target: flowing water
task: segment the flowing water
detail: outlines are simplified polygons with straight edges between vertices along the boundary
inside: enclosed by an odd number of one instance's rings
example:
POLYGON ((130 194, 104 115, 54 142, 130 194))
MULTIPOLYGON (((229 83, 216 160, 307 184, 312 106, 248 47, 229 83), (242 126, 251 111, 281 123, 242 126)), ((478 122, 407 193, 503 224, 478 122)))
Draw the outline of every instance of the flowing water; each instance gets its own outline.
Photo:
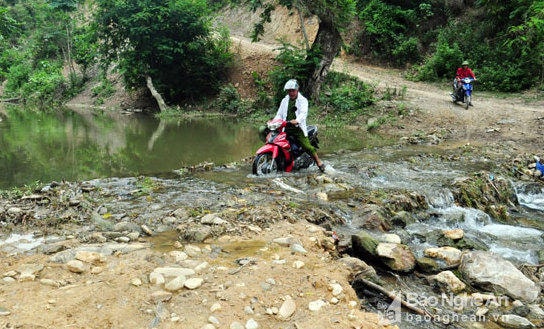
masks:
MULTIPOLYGON (((245 124, 229 118, 210 118, 165 122, 150 116, 136 114, 116 115, 86 111, 43 112, 29 111, 15 107, 1 112, 0 131, 0 188, 17 187, 37 181, 46 182, 63 179, 70 181, 109 177, 125 177, 141 175, 164 175, 182 167, 212 162, 219 166, 250 157, 261 144, 256 133, 258 124, 245 124)), ((449 155, 460 155, 461 149, 432 146, 384 146, 388 141, 360 131, 345 131, 329 128, 320 130, 321 155, 333 170, 332 175, 340 175, 356 186, 369 189, 412 190, 425 195, 435 219, 410 225, 404 230, 414 237, 430 230, 461 228, 468 234, 476 237, 495 251, 510 259, 533 264, 538 261, 537 254, 543 243, 541 231, 533 228, 523 228, 497 223, 481 211, 455 206, 451 191, 447 188, 453 179, 481 170, 493 171, 493 163, 484 158, 472 157, 462 161, 446 161, 449 155), (345 151, 333 156, 332 151, 340 149, 345 151)), ((514 183, 519 201, 528 211, 523 215, 540 222, 544 209, 544 193, 540 187, 527 188, 522 181, 514 183)), ((238 170, 223 171, 219 170, 201 174, 203 179, 229 185, 247 185, 257 178, 249 176, 250 164, 244 162, 238 170)), ((413 238, 414 248, 420 252, 424 246, 413 238)))
MULTIPOLYGON (((251 165, 241 160, 250 157, 261 144, 256 133, 258 124, 241 124, 230 118, 184 120, 175 122, 164 122, 148 116, 133 114, 117 117, 87 112, 40 113, 15 110, 1 112, 0 131, 0 188, 16 187, 36 181, 46 182, 57 180, 86 180, 105 177, 126 177, 140 175, 162 176, 182 167, 211 161, 217 165, 216 170, 197 173, 182 180, 166 180, 170 185, 164 203, 175 203, 183 200, 203 205, 225 193, 260 181, 251 175, 251 165), (234 169, 220 166, 231 162, 240 162, 234 169)), ((492 179, 494 164, 479 156, 463 157, 461 148, 440 146, 387 146, 389 141, 359 131, 349 132, 327 128, 320 132, 321 147, 320 154, 329 167, 328 175, 341 177, 357 188, 414 191, 424 195, 429 205, 430 219, 424 222, 416 222, 396 231, 419 256, 428 245, 417 238, 434 230, 461 228, 467 235, 487 245, 489 249, 518 264, 538 264, 538 252, 544 247, 543 232, 535 227, 522 227, 500 224, 481 211, 457 206, 449 187, 454 179, 482 170, 489 171, 492 179), (446 161, 452 155, 462 160, 446 161), (344 152, 332 153, 341 148, 344 152)), ((522 209, 518 215, 540 223, 544 212, 544 191, 541 186, 524 182, 512 182, 522 209)), ((38 238, 17 235, 0 242, 24 250, 43 242, 38 238)), ((127 181, 114 179, 107 188, 126 189, 127 181)), ((346 224, 342 229, 345 234, 355 233, 357 229, 350 226, 350 214, 346 213, 346 224)), ((403 328, 433 328, 441 326, 416 324, 403 324, 403 328)))

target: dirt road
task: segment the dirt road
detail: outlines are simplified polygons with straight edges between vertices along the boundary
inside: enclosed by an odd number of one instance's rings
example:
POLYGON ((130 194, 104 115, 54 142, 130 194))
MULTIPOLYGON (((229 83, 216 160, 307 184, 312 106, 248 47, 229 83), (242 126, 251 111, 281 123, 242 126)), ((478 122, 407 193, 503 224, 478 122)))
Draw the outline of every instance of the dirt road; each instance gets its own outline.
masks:
MULTIPOLYGON (((538 135, 544 125, 544 92, 530 92, 500 96, 487 92, 480 92, 476 83, 474 94, 474 106, 466 110, 460 105, 452 103, 449 94, 451 90, 449 82, 445 82, 441 85, 410 81, 404 78, 401 70, 379 68, 361 64, 347 58, 336 58, 331 69, 352 75, 376 87, 378 93, 393 92, 405 96, 396 100, 397 106, 402 106, 410 110, 410 115, 401 119, 402 130, 397 132, 398 126, 384 127, 380 129, 390 129, 389 133, 405 136, 417 131, 447 134, 449 140, 457 144, 486 145, 498 145, 502 147, 507 143, 523 152, 538 153, 544 148, 544 140, 538 135)), ((243 87, 245 81, 251 81, 250 72, 266 72, 274 63, 273 58, 279 46, 265 42, 253 43, 244 37, 232 36, 235 51, 243 64, 233 77, 233 82, 243 87)), ((252 88, 242 88, 241 94, 252 88)))
POLYGON ((348 60, 338 59, 333 64, 333 69, 353 75, 383 91, 387 89, 405 93, 405 97, 401 101, 405 102, 409 108, 416 110, 414 117, 403 122, 407 130, 421 129, 426 130, 432 129, 449 131, 452 135, 452 139, 462 142, 474 144, 483 144, 512 142, 518 147, 530 150, 541 150, 544 145, 540 140, 538 133, 543 126, 544 114, 544 96, 541 91, 539 96, 536 92, 528 93, 512 94, 500 97, 488 92, 479 92, 477 83, 475 87, 473 106, 466 110, 463 106, 452 103, 449 94, 451 90, 449 82, 439 85, 409 81, 403 78, 401 71, 367 66, 355 63, 348 60), (534 100, 538 96, 541 100, 534 100))

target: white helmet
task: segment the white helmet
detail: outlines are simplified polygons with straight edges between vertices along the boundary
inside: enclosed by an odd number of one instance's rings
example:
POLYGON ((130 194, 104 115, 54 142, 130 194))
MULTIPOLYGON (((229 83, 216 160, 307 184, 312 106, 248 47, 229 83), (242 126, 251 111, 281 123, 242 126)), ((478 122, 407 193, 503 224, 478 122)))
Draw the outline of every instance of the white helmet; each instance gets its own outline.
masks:
POLYGON ((287 81, 284 87, 284 90, 289 90, 293 89, 298 90, 299 88, 299 87, 298 83, 296 79, 291 79, 287 81))

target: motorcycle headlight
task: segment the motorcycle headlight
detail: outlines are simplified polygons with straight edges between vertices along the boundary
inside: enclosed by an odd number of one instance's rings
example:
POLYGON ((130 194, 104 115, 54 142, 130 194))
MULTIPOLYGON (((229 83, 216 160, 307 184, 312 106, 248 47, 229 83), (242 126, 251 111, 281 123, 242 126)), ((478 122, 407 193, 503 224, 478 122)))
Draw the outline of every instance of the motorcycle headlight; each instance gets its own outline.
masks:
POLYGON ((276 130, 280 127, 282 123, 277 121, 267 122, 268 129, 272 130, 276 130))

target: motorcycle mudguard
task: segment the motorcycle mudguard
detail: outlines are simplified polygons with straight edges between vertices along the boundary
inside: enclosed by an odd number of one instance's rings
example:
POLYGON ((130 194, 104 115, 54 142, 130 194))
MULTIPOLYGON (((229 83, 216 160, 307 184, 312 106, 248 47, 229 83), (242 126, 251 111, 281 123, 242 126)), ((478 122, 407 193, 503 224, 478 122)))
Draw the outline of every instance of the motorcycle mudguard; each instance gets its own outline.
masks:
POLYGON ((464 93, 465 94, 468 96, 471 96, 472 90, 472 85, 469 83, 463 85, 464 93))
POLYGON ((279 148, 277 145, 271 144, 267 144, 265 145, 264 145, 256 151, 256 155, 257 154, 269 153, 268 152, 272 153, 272 158, 274 159, 278 157, 279 152, 279 148))
POLYGON ((273 144, 266 144, 257 150, 256 154, 268 153, 272 153, 272 159, 276 159, 280 156, 280 152, 282 152, 285 161, 283 162, 285 167, 285 168, 282 169, 287 172, 291 172, 293 170, 294 166, 294 160, 290 152, 286 150, 283 149, 277 145, 273 144))

